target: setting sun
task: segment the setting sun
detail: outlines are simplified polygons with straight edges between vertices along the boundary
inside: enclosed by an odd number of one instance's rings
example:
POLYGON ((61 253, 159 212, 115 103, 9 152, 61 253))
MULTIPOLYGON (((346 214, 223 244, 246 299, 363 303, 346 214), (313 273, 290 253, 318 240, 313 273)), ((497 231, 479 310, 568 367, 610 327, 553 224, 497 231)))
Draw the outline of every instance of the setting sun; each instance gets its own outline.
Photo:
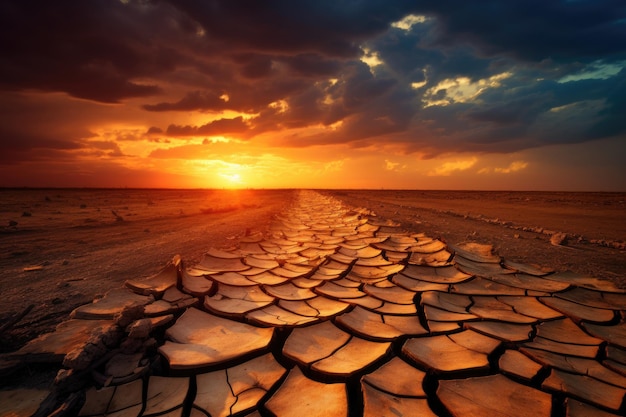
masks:
POLYGON ((230 173, 232 174, 226 173, 222 173, 218 174, 223 178, 234 184, 241 184, 242 180, 240 174, 236 173, 230 173))

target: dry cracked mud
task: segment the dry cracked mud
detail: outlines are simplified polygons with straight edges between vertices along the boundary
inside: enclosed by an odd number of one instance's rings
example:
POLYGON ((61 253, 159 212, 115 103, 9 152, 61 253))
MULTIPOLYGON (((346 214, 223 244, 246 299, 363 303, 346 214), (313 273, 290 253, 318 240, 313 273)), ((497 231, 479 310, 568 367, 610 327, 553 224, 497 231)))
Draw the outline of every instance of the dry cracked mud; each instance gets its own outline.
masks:
POLYGON ((15 352, 4 355, 6 373, 49 360, 60 368, 55 383, 47 388, 17 387, 0 391, 1 403, 20 408, 16 415, 79 415, 83 416, 230 415, 326 416, 395 415, 546 415, 622 415, 626 410, 626 292, 615 282, 582 273, 563 272, 505 257, 480 241, 456 242, 420 233, 360 205, 346 204, 354 195, 295 190, 291 203, 275 216, 265 232, 244 232, 227 247, 207 249, 200 260, 192 263, 175 256, 165 268, 146 279, 131 278, 93 302, 77 306, 55 332, 41 335, 15 352))

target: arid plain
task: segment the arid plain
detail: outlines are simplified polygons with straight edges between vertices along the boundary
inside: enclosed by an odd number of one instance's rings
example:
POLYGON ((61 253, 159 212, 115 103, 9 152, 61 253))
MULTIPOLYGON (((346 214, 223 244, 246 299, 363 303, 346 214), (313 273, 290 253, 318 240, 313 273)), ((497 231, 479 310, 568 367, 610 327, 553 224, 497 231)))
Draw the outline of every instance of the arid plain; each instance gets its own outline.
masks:
MULTIPOLYGON (((0 342, 2 357, 0 375, 4 375, 2 386, 10 389, 5 394, 6 398, 18 392, 11 389, 20 388, 23 396, 25 392, 37 392, 38 396, 44 395, 48 398, 41 403, 39 411, 45 415, 66 400, 60 409, 72 410, 81 400, 85 382, 80 377, 62 386, 50 382, 67 373, 58 373, 57 359, 47 351, 48 332, 52 332, 59 323, 64 322, 70 317, 77 318, 76 313, 97 304, 108 305, 112 293, 131 291, 121 286, 143 286, 144 278, 152 276, 162 268, 176 255, 181 255, 185 265, 193 267, 188 271, 208 271, 212 271, 207 259, 213 259, 223 264, 230 256, 231 251, 238 257, 246 250, 257 250, 265 247, 259 245, 257 249, 243 249, 247 241, 268 239, 285 244, 287 237, 310 227, 296 220, 314 218, 319 212, 331 217, 344 216, 354 219, 354 224, 348 227, 336 226, 332 233, 339 233, 333 239, 345 240, 338 235, 355 233, 354 225, 372 220, 374 224, 368 225, 383 234, 389 233, 429 241, 423 235, 437 239, 449 244, 448 251, 442 250, 436 253, 445 253, 445 257, 435 262, 462 262, 463 256, 476 257, 478 263, 488 260, 498 271, 527 270, 538 276, 559 272, 549 288, 556 284, 561 291, 570 283, 553 284, 559 280, 570 282, 575 288, 578 284, 590 286, 591 290, 582 288, 571 290, 573 294, 584 295, 579 308, 585 311, 592 309, 596 315, 603 310, 586 306, 585 301, 588 297, 597 297, 595 290, 607 289, 616 293, 620 292, 614 285, 626 289, 625 235, 624 214, 626 194, 617 193, 478 192, 442 191, 354 190, 318 190, 314 192, 295 190, 138 190, 128 189, 106 190, 69 189, 41 190, 20 189, 16 190, 2 190, 2 203, 1 212, 6 222, 0 233, 0 288, 3 298, 0 308, 0 342), (471 255, 463 251, 470 246, 487 252, 471 255), (43 334, 18 352, 14 352, 30 340, 43 334), (38 344, 46 347, 41 351, 29 351, 38 344), (64 400, 68 388, 78 390, 64 400), (485 245, 490 245, 501 258, 495 257, 485 245), (613 284, 603 283, 595 278, 607 280, 613 284), (48 394, 51 386, 57 387, 48 394)), ((349 274, 336 276, 351 286, 342 291, 354 290, 353 279, 366 279, 350 273, 372 274, 375 268, 371 262, 382 262, 386 265, 396 263, 399 268, 415 268, 415 263, 429 262, 417 250, 412 256, 401 261, 402 253, 395 251, 396 246, 383 244, 386 253, 377 259, 365 257, 357 259, 349 274)), ((504 291, 503 288, 491 290, 491 285, 503 285, 481 278, 491 276, 492 272, 477 265, 475 271, 465 264, 476 277, 466 285, 447 287, 447 291, 464 291, 475 295, 476 290, 482 295, 474 300, 479 304, 472 311, 484 318, 500 318, 495 312, 501 309, 494 304, 485 303, 494 297, 491 291, 504 291)), ((565 392, 610 410, 622 412, 625 405, 622 391, 609 387, 608 395, 598 394, 604 389, 597 389, 591 394, 577 392, 578 382, 570 382, 551 400, 557 413, 575 406, 558 396, 565 392), (603 398, 596 399, 596 394, 603 398)), ((403 277, 402 273, 379 277, 386 282, 380 288, 369 284, 365 285, 367 291, 373 291, 396 308, 409 308, 417 318, 417 292, 399 287, 393 283, 394 277, 403 277), (385 295, 376 293, 385 289, 389 290, 385 295), (404 304, 396 297, 404 297, 404 304)), ((359 374, 345 383, 349 398, 346 402, 355 414, 374 405, 370 400, 371 393, 363 393, 358 382, 359 374)), ((466 401, 457 404, 450 403, 446 393, 439 391, 437 376, 430 376, 427 395, 434 411, 439 412, 448 407, 466 409, 466 401)), ((607 293, 607 302, 611 309, 606 317, 584 316, 593 320, 608 322, 623 317, 623 302, 614 294, 607 293)), ((437 328, 438 321, 427 322, 436 311, 429 307, 422 319, 428 328, 436 333, 422 340, 426 345, 448 337, 437 333, 449 328, 437 328)), ((261 273, 257 279, 268 280, 263 291, 269 294, 283 294, 285 286, 275 287, 276 281, 288 279, 269 273, 266 277, 261 273)), ((284 256, 293 249, 302 254, 316 252, 306 243, 301 242, 279 250, 284 256)), ((323 280, 310 279, 314 269, 310 268, 298 271, 303 281, 301 285, 322 285, 323 280)), ((335 320, 355 331, 350 324, 353 317, 361 312, 361 308, 354 308, 351 312, 343 314, 335 320)), ((232 281, 214 295, 207 295, 216 288, 206 290, 206 303, 230 296, 218 292, 239 285, 232 281)), ((328 300, 323 295, 334 289, 337 284, 329 282, 327 286, 303 296, 328 300)), ((275 321, 268 322, 261 320, 261 328, 273 327, 280 322, 282 327, 296 325, 277 316, 275 321)), ((272 353, 282 358, 281 354, 287 347, 287 342, 279 337, 272 353)), ((245 276, 234 273, 225 273, 221 279, 240 279, 242 285, 248 285, 245 276)), ((560 319, 550 325, 531 332, 527 329, 523 331, 522 339, 526 339, 540 330, 560 325, 560 319)), ((277 313, 253 308, 250 318, 259 314, 268 314, 271 319, 277 313)), ((551 409, 550 395, 543 393, 542 410, 551 409)), ((428 301, 437 291, 431 290, 419 295, 428 299, 419 301, 419 305, 433 301, 428 301)), ((405 316, 399 313, 404 310, 393 310, 388 318, 391 322, 405 316)), ((283 270, 280 263, 274 262, 276 273, 295 274, 289 269, 283 270)), ((516 284, 531 288, 536 294, 550 294, 536 290, 535 284, 520 282, 516 284)), ((371 333, 381 326, 374 325, 371 329, 367 326, 359 330, 372 337, 371 333)), ((515 294, 523 294, 531 299, 536 299, 525 290, 512 287, 515 294)), ((396 354, 408 333, 403 333, 393 350, 396 354)), ((315 310, 317 315, 313 317, 302 316, 302 320, 320 320, 321 310, 315 310)), ((185 329, 190 324, 184 320, 186 312, 178 320, 172 329, 182 322, 185 329)), ((554 380, 560 376, 556 370, 553 378, 544 383, 556 388, 554 380)), ((584 353, 590 358, 600 359, 604 353, 584 353)), ((273 408, 278 400, 272 400, 259 406, 273 408)), ((293 293, 282 295, 290 301, 281 300, 292 306, 293 293)), ((341 304, 343 309, 348 307, 345 301, 327 300, 332 304, 341 304)), ((180 268, 176 273, 177 279, 187 279, 180 268)), ((230 271, 232 267, 220 266, 216 263, 213 268, 230 271)), ((320 228, 322 235, 326 230, 324 224, 310 226, 320 228)), ((158 359, 153 358, 158 378, 159 372, 158 359)), ((492 372, 500 372, 500 365, 494 363, 492 372)), ((63 339, 59 332, 62 326, 51 336, 63 339)), ((282 338, 289 334, 298 335, 302 332, 287 331, 282 338)), ((191 403, 185 400, 181 403, 183 408, 189 407, 191 403)), ((345 252, 333 254, 344 260, 345 252)), ((76 364, 76 369, 82 369, 84 361, 76 364)), ((171 364, 172 358, 168 357, 171 367, 181 366, 177 363, 171 364)), ((265 255, 273 256, 269 245, 265 255)), ((86 355, 89 350, 85 347, 79 352, 86 355)), ((522 321, 537 320, 520 316, 522 321)), ((326 322, 332 328, 335 319, 326 322)), ((464 327, 462 334, 472 333, 464 327)), ((517 407, 526 402, 516 400, 517 407)), ((464 377, 463 381, 470 383, 471 378, 464 377)), ((376 248, 370 247, 369 257, 376 248)), ((294 287, 301 291, 309 291, 305 288, 294 287)), ((525 279, 536 280, 530 274, 525 279)), ((599 299, 595 299, 591 304, 600 303, 599 299)), ((363 322, 359 319, 355 322, 362 326, 363 322)), ((505 378, 496 375, 494 380, 505 378)), ((512 325, 503 323, 505 329, 512 325)), ((231 266, 239 271, 239 265, 231 266)), ((428 353, 424 358, 432 360, 428 353)), ((345 241, 346 248, 352 244, 345 241)), ((190 314, 199 310, 192 308, 190 314)), ((232 302, 241 302, 235 297, 232 302)), ((281 309, 273 305, 268 308, 281 309)), ((401 351, 406 354, 404 344, 401 351)), ((582 373, 577 379, 586 377, 582 373)), ((174 271, 170 263, 169 271, 174 271)), ((229 349, 237 345, 231 343, 229 349)), ((447 383, 441 383, 445 389, 447 383)))
MULTIPOLYGON (((291 204, 295 195, 294 190, 158 190, 16 189, 0 191, 0 294, 1 349, 4 353, 14 350, 39 334, 51 331, 75 308, 123 284, 126 280, 150 276, 158 271, 176 254, 180 254, 186 265, 194 265, 210 247, 225 248, 235 245, 238 239, 252 232, 267 230, 273 217, 291 204)), ((626 193, 505 192, 358 190, 323 190, 351 207, 367 207, 380 217, 397 221, 406 229, 454 244, 468 241, 492 244, 496 252, 507 260, 538 265, 558 271, 570 271, 612 281, 626 289, 626 193)))

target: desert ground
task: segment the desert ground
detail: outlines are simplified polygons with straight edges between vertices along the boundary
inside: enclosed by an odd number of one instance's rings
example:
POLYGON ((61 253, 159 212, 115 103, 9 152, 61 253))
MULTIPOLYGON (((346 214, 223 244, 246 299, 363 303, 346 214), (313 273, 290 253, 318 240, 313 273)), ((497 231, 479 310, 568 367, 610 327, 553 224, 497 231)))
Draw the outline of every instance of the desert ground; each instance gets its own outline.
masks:
POLYGON ((290 191, 198 190, 21 190, 0 190, 0 218, 3 226, 0 230, 0 292, 3 298, 0 306, 0 352, 13 351, 41 333, 52 331, 76 307, 86 303, 131 279, 153 275, 179 253, 187 265, 199 262, 204 252, 212 247, 228 247, 247 233, 267 229, 273 215, 287 206, 294 194, 290 191))
MULTIPOLYGON (((35 360, 11 364, 11 353, 39 335, 50 332, 74 310, 78 311, 111 290, 122 287, 128 279, 136 283, 156 273, 178 253, 187 267, 199 263, 210 249, 212 259, 229 259, 229 251, 237 252, 243 238, 259 239, 259 233, 283 241, 276 233, 285 233, 285 238, 301 228, 295 220, 304 218, 298 213, 324 211, 334 219, 335 214, 361 220, 361 215, 392 228, 402 236, 422 234, 450 244, 449 250, 459 250, 454 258, 461 257, 467 242, 492 245, 496 253, 508 261, 539 266, 539 275, 553 271, 572 271, 567 279, 596 284, 587 277, 603 278, 626 289, 625 228, 624 220, 626 193, 566 193, 357 190, 320 190, 316 193, 301 193, 296 190, 2 190, 0 212, 6 224, 0 230, 0 288, 3 298, 0 308, 0 353, 10 353, 0 358, 0 375, 4 375, 1 387, 48 390, 59 366, 35 360)), ((624 409, 623 391, 608 399, 590 402, 615 411, 624 409)), ((615 296, 610 307, 621 312, 597 320, 611 321, 623 316, 622 301, 615 296)), ((362 311, 357 308, 336 319, 349 328, 352 318, 362 311)), ((353 391, 354 410, 361 410, 362 393, 353 391)), ((346 386, 349 392, 360 388, 355 379, 346 386)), ((393 298, 386 298, 394 308, 405 308, 393 298)), ((275 313, 255 312, 251 315, 273 318, 275 313)), ((338 228, 337 233, 356 233, 351 227, 338 228)), ((560 399, 556 406, 560 411, 570 406, 560 399)), ((285 290, 279 285, 266 290, 270 293, 285 290)), ((473 294, 476 288, 469 284, 463 291, 473 294)), ((491 253, 484 256, 501 268, 491 253)), ((436 335, 427 340, 433 342, 447 336, 436 335)), ((320 293, 335 291, 332 283, 320 293)), ((201 263, 195 271, 201 271, 210 264, 201 263)), ((577 390, 573 382, 565 391, 577 390)), ((53 394, 50 401, 64 400, 53 394)), ((313 279, 305 285, 322 282, 313 279)), ((363 262, 375 262, 366 256, 363 262)), ((178 327, 188 329, 186 322, 178 327)))
MULTIPOLYGON (((294 190, 148 190, 19 189, 0 191, 0 294, 0 352, 14 351, 39 334, 51 331, 75 308, 132 279, 153 275, 175 255, 180 253, 186 265, 197 263, 208 248, 231 248, 245 234, 267 230, 274 216, 289 206, 295 195, 294 190)), ((334 190, 323 190, 351 207, 366 207, 380 217, 400 222, 405 229, 455 244, 467 241, 492 244, 496 252, 507 260, 537 265, 559 271, 570 271, 612 281, 626 289, 626 193, 486 192, 454 191, 334 190)))
POLYGON ((616 282, 621 288, 626 288, 626 193, 516 192, 428 191, 341 191, 333 192, 334 196, 343 200, 347 205, 362 206, 372 209, 380 216, 401 222, 405 228, 425 233, 429 236, 454 244, 469 241, 493 245, 496 252, 507 260, 538 265, 558 271, 570 271, 616 282))

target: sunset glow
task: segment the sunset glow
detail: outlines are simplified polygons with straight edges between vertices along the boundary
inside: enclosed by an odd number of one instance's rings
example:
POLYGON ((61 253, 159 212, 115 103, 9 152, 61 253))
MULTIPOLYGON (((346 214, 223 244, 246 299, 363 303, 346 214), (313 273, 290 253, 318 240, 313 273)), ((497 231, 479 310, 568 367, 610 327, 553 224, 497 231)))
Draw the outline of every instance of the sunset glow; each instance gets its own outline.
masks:
POLYGON ((238 1, 190 2, 98 1, 89 3, 43 4, 34 9, 16 0, 0 7, 2 37, 13 40, 0 68, 0 187, 328 188, 626 190, 626 118, 626 17, 623 9, 612 3, 555 1, 536 5, 532 12, 521 13, 520 2, 479 1, 452 7, 433 1, 393 5, 382 2, 262 2, 252 11, 238 1))

